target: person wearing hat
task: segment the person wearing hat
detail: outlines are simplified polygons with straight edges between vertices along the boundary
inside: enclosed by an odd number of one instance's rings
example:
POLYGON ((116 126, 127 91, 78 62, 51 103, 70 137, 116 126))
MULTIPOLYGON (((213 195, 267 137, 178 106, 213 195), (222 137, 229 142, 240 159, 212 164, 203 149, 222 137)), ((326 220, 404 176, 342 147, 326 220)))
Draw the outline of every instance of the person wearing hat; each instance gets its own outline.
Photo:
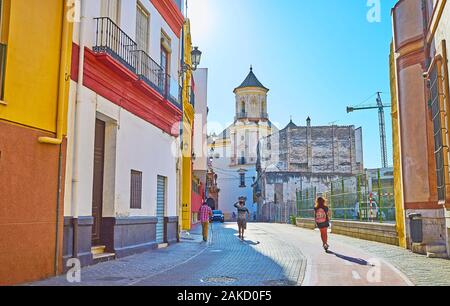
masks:
POLYGON ((234 207, 238 209, 237 220, 239 231, 239 238, 244 241, 244 231, 246 230, 247 226, 247 219, 250 218, 250 213, 248 209, 245 205, 246 198, 244 197, 240 197, 238 202, 234 203, 234 207))

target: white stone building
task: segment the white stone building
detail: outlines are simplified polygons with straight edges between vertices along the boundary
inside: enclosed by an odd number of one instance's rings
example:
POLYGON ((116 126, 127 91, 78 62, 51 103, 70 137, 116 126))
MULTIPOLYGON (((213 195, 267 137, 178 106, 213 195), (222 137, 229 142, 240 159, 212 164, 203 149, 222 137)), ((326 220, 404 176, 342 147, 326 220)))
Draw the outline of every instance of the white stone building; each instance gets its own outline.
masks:
POLYGON ((219 209, 223 211, 227 220, 231 220, 236 209, 233 206, 241 196, 247 197, 246 204, 252 214, 252 218, 256 217, 257 207, 253 197, 253 184, 256 178, 257 147, 259 139, 266 137, 277 131, 277 128, 270 122, 267 110, 267 95, 269 90, 261 84, 253 72, 251 67, 249 74, 241 85, 234 90, 236 100, 235 105, 236 113, 234 123, 226 129, 218 136, 214 140, 210 140, 210 147, 214 149, 212 166, 218 177, 217 183, 220 190, 219 195, 219 209))
POLYGON ((191 208, 192 214, 192 223, 199 223, 198 212, 202 204, 206 199, 206 194, 205 190, 206 186, 208 157, 207 130, 208 102, 207 104, 208 94, 208 68, 199 68, 192 73, 196 84, 194 89, 195 97, 195 103, 194 107, 195 111, 193 134, 193 150, 194 154, 193 161, 193 184, 191 208))
POLYGON ((63 255, 65 260, 74 257, 79 258, 84 266, 108 257, 120 257, 157 247, 161 243, 171 243, 177 241, 179 208, 177 196, 180 176, 178 163, 179 143, 179 124, 182 114, 179 92, 181 84, 179 80, 182 26, 184 22, 182 1, 152 0, 148 1, 126 0, 82 0, 81 5, 81 21, 75 25, 73 41, 73 59, 69 108, 68 146, 66 176, 64 243, 63 255))

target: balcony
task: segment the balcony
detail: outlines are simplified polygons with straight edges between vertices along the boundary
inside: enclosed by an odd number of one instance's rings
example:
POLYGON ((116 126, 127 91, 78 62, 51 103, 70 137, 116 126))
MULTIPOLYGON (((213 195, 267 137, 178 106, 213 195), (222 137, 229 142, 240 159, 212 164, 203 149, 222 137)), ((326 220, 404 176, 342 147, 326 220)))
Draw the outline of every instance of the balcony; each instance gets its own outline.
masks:
POLYGON ((105 53, 110 55, 119 62, 136 75, 143 81, 170 102, 181 110, 181 88, 177 80, 173 79, 169 74, 164 73, 163 69, 144 51, 137 49, 137 43, 133 40, 123 31, 108 17, 94 18, 96 25, 96 31, 95 44, 92 50, 96 53, 105 53))
POLYGON ((93 51, 99 53, 107 53, 120 62, 133 72, 136 72, 137 60, 136 58, 137 44, 109 18, 105 17, 98 18, 94 18, 96 25, 95 46, 93 47, 93 51))
POLYGON ((173 79, 170 75, 166 74, 165 73, 164 92, 163 94, 165 98, 180 109, 182 109, 182 88, 175 79, 173 79))
POLYGON ((135 51, 137 61, 136 74, 145 82, 150 86, 156 90, 162 95, 164 95, 165 90, 165 81, 163 71, 161 67, 145 52, 141 50, 135 51))

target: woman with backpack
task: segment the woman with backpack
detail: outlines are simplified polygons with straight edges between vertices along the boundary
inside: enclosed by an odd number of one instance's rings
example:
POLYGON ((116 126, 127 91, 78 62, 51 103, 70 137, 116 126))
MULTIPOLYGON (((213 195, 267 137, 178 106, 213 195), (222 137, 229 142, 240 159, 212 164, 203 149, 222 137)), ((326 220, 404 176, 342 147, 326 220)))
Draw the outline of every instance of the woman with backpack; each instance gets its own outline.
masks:
POLYGON ((321 233, 321 238, 323 243, 323 247, 327 253, 329 248, 328 241, 328 229, 330 226, 330 217, 331 213, 328 206, 327 207, 326 201, 323 197, 319 197, 318 199, 317 197, 316 203, 314 208, 315 212, 315 221, 321 233))

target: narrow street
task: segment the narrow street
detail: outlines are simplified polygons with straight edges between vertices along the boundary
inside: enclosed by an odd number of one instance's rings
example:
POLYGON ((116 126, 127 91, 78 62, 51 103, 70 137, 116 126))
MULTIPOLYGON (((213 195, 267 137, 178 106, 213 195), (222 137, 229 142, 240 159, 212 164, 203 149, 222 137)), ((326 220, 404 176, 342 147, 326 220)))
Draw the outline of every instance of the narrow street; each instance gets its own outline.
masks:
POLYGON ((237 227, 232 223, 221 224, 216 222, 211 229, 212 239, 208 244, 202 243, 198 226, 192 233, 192 240, 184 240, 180 243, 169 247, 87 267, 81 270, 81 283, 68 283, 65 276, 31 284, 57 286, 63 285, 100 286, 269 286, 290 286, 339 285, 360 286, 371 285, 378 286, 399 285, 397 286, 440 284, 444 285, 450 281, 450 262, 446 260, 429 259, 392 246, 335 235, 330 237, 331 251, 328 255, 322 249, 318 232, 280 224, 249 224, 245 242, 241 242, 237 237, 237 227))

